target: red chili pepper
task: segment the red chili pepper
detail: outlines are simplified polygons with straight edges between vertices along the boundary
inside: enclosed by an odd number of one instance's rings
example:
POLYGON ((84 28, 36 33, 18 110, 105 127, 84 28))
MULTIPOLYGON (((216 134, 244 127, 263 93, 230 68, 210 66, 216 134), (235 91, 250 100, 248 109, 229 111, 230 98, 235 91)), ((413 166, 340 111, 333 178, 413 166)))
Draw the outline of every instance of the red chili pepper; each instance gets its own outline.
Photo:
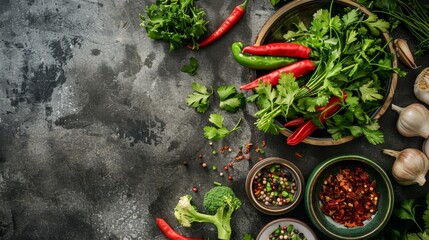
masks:
MULTIPOLYGON (((230 30, 244 15, 248 4, 248 0, 246 0, 241 4, 236 6, 232 12, 231 13, 220 26, 217 30, 216 30, 208 37, 201 42, 199 44, 199 48, 206 46, 211 43, 218 39, 230 30)), ((192 45, 187 47, 192 49, 192 45)))
MULTIPOLYGON (((287 139, 287 144, 293 146, 298 144, 301 142, 310 135, 316 130, 318 129, 317 125, 314 123, 312 119, 310 119, 293 132, 287 139)), ((341 107, 340 102, 346 100, 347 96, 346 92, 343 92, 343 99, 338 98, 340 97, 334 96, 329 99, 326 109, 322 111, 319 115, 319 119, 322 124, 326 122, 326 120, 338 111, 341 107)))
POLYGON ((258 87, 259 81, 263 81, 264 82, 269 83, 272 85, 277 85, 279 80, 280 74, 280 73, 284 72, 285 73, 293 73, 294 77, 298 78, 302 76, 315 69, 315 67, 314 63, 310 60, 306 59, 307 60, 302 60, 292 64, 276 70, 272 72, 260 77, 253 81, 247 84, 241 86, 240 89, 245 90, 251 90, 257 87, 258 87))
POLYGON ((160 218, 156 218, 156 223, 160 230, 171 240, 203 240, 203 238, 191 238, 183 236, 178 233, 173 229, 168 224, 164 219, 160 218))
POLYGON ((260 55, 281 56, 293 57, 304 58, 308 58, 311 51, 311 49, 306 46, 296 43, 292 43, 285 42, 281 43, 271 43, 263 45, 257 46, 248 46, 243 48, 242 52, 255 55, 260 55))
POLYGON ((302 125, 305 121, 304 117, 298 117, 300 118, 296 118, 289 121, 284 124, 284 127, 296 127, 302 125))

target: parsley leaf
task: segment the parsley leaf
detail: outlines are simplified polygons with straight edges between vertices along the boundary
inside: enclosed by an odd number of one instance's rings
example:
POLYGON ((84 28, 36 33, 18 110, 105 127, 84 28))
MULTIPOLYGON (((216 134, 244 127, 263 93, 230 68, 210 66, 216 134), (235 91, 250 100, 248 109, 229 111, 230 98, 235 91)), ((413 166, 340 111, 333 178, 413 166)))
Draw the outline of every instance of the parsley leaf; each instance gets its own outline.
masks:
POLYGON ((361 98, 363 102, 375 100, 383 99, 383 94, 382 96, 379 92, 378 94, 378 88, 372 86, 374 85, 373 81, 369 81, 367 84, 363 85, 359 88, 359 90, 361 94, 361 98))
POLYGON ((204 137, 211 140, 220 140, 224 138, 236 130, 239 129, 239 125, 242 119, 240 118, 237 123, 234 127, 233 129, 229 130, 223 125, 224 119, 224 117, 220 114, 211 114, 209 118, 209 122, 213 123, 215 126, 205 126, 203 129, 204 133, 204 137))
POLYGON ((192 76, 196 75, 197 73, 198 67, 199 69, 199 64, 197 59, 193 57, 190 57, 190 63, 183 66, 182 65, 181 71, 187 73, 192 76))
POLYGON ((248 233, 244 233, 243 236, 242 240, 254 240, 254 238, 248 233))
POLYGON ((191 107, 196 109, 198 113, 203 113, 207 111, 209 107, 209 99, 210 97, 213 93, 213 91, 209 92, 208 88, 205 86, 199 83, 195 82, 192 83, 192 88, 194 91, 193 93, 189 94, 186 100, 186 103, 191 107))

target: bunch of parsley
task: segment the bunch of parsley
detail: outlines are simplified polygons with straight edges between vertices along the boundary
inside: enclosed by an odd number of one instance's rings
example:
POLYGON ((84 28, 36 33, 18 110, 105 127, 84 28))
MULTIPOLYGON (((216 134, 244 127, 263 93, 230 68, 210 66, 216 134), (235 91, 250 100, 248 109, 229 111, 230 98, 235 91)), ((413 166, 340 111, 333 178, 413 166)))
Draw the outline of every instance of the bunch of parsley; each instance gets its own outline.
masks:
POLYGON ((191 45, 195 48, 198 48, 198 40, 207 30, 205 26, 208 22, 204 19, 205 11, 201 8, 196 7, 194 3, 195 0, 156 0, 156 3, 145 7, 146 16, 139 14, 142 21, 141 26, 145 27, 148 34, 148 37, 157 40, 162 40, 170 43, 170 51, 180 48, 187 45, 191 45))
POLYGON ((347 8, 344 14, 333 16, 332 9, 320 9, 314 15, 310 26, 308 28, 302 21, 296 24, 297 31, 290 30, 283 36, 286 41, 304 44, 312 49, 313 61, 317 66, 312 75, 297 79, 290 75, 281 76, 279 84, 274 87, 268 84, 260 83, 256 91, 256 95, 249 97, 247 101, 256 101, 261 110, 256 113, 257 119, 256 126, 263 131, 277 135, 283 128, 276 124, 275 118, 280 118, 283 122, 298 116, 303 116, 307 119, 311 119, 321 128, 326 128, 335 140, 350 135, 357 137, 364 135, 371 144, 378 144, 384 142, 384 138, 376 119, 370 117, 382 103, 388 81, 394 72, 399 73, 402 77, 405 73, 392 66, 392 56, 388 49, 388 43, 381 40, 381 34, 389 29, 389 23, 379 18, 375 15, 367 16, 359 10, 347 8), (316 108, 327 104, 331 96, 342 97, 344 91, 348 95, 342 106, 341 114, 337 114, 332 117, 323 126, 318 119, 316 108))

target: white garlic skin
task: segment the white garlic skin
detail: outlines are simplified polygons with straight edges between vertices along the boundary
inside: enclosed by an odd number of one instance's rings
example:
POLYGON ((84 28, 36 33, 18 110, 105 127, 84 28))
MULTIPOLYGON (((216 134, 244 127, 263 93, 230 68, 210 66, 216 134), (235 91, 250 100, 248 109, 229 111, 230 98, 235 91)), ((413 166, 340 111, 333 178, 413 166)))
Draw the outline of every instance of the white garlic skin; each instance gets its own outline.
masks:
POLYGON ((399 107, 393 104, 392 103, 392 109, 400 114, 397 121, 397 129, 401 135, 407 137, 411 137, 420 136, 424 138, 429 138, 429 111, 423 104, 417 103, 413 103, 404 108, 399 107))
POLYGON ((402 185, 406 185, 419 184, 419 186, 423 186, 426 181, 425 176, 429 169, 429 160, 427 156, 421 151, 417 149, 411 148, 406 148, 405 150, 399 151, 384 149, 383 153, 397 158, 393 164, 392 169, 392 174, 396 182, 402 185))
POLYGON ((422 150, 426 155, 429 159, 429 141, 427 138, 423 143, 422 150))
POLYGON ((394 40, 394 43, 396 47, 395 51, 396 50, 398 58, 406 65, 411 68, 414 69, 418 68, 414 60, 414 57, 409 47, 408 42, 404 39, 398 38, 394 40))
POLYGON ((417 99, 418 99, 424 103, 429 105, 429 67, 427 68, 425 68, 417 77, 415 81, 414 88, 414 93, 417 99))

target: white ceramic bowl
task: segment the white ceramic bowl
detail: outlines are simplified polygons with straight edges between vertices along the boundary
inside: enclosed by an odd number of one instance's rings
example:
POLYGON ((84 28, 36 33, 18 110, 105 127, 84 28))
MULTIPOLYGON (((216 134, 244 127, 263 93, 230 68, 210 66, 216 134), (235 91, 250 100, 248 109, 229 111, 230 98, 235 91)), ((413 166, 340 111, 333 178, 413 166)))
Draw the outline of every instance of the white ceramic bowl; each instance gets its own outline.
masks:
POLYGON ((296 229, 300 232, 303 233, 305 237, 309 240, 317 240, 316 234, 313 231, 307 224, 299 220, 292 218, 282 218, 273 221, 264 226, 259 233, 256 238, 256 240, 267 240, 270 234, 280 225, 282 226, 291 224, 295 227, 293 228, 296 229))

